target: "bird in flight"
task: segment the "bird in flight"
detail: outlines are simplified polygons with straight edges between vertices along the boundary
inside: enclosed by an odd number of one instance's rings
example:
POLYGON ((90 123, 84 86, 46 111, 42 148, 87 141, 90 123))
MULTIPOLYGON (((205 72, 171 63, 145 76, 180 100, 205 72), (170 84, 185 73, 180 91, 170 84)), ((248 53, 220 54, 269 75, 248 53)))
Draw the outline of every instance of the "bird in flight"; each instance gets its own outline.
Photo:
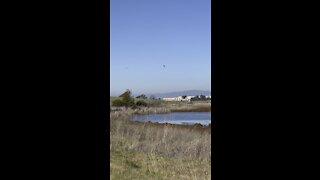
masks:
POLYGON ((165 65, 162 66, 165 67, 165 65))

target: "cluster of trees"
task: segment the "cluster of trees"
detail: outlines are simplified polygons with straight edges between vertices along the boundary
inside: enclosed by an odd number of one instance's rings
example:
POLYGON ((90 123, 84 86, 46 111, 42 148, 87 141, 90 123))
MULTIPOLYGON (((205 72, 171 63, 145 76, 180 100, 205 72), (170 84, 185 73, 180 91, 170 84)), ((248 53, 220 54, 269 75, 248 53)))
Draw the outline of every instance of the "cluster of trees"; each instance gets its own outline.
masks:
MULTIPOLYGON (((144 99, 148 99, 148 97, 144 94, 142 94, 138 96, 135 98, 144 99)), ((156 100, 156 97, 153 95, 152 94, 149 98, 149 99, 154 100, 156 100)), ((160 98, 159 97, 159 99, 160 99, 160 98)))
POLYGON ((122 97, 122 99, 117 99, 112 102, 113 107, 114 106, 118 106, 131 107, 143 106, 147 106, 147 103, 145 101, 141 100, 138 100, 136 103, 135 101, 130 90, 125 90, 127 91, 123 93, 120 97, 122 97))
POLYGON ((206 98, 206 96, 202 95, 198 96, 196 96, 191 99, 191 100, 195 101, 204 100, 212 100, 210 98, 206 98))

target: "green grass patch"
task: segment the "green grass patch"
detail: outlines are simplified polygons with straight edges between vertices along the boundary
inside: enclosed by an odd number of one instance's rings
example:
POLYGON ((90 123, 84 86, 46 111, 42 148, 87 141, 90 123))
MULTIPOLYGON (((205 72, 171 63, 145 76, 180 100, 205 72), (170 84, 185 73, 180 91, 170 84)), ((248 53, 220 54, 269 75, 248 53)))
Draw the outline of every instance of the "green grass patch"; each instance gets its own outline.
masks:
POLYGON ((158 180, 173 179, 204 179, 211 179, 210 164, 199 161, 191 160, 187 160, 176 158, 171 157, 171 158, 154 153, 146 153, 124 149, 125 148, 112 148, 110 152, 110 180, 135 180, 152 179, 158 180))

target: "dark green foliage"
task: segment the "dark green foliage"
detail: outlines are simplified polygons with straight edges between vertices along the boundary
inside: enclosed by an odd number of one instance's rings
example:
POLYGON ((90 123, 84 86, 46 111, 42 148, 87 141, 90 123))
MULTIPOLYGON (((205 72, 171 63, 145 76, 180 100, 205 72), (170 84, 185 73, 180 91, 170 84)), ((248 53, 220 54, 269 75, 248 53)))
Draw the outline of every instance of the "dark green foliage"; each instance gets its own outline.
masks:
POLYGON ((128 106, 133 105, 134 104, 134 100, 131 96, 131 92, 132 91, 128 90, 123 94, 122 98, 123 96, 123 102, 128 106))
POLYGON ((141 95, 136 97, 136 98, 141 99, 147 99, 147 96, 143 94, 141 94, 141 95))
POLYGON ((117 107, 124 106, 125 106, 125 104, 122 100, 118 99, 117 99, 113 101, 112 104, 112 105, 117 107))
POLYGON ((135 107, 135 104, 134 99, 130 99, 129 101, 125 102, 126 103, 126 107, 135 107))
POLYGON ((135 106, 134 97, 133 99, 132 94, 130 90, 127 90, 123 97, 123 100, 126 105, 126 107, 131 107, 135 106))
POLYGON ((148 104, 144 101, 140 100, 136 102, 137 107, 138 106, 142 106, 146 107, 147 105, 148 104))
POLYGON ((123 100, 114 100, 113 103, 114 106, 120 106, 131 107, 135 107, 136 105, 135 106, 134 98, 132 98, 131 93, 130 89, 129 91, 128 89, 126 92, 121 95, 122 99, 123 100))

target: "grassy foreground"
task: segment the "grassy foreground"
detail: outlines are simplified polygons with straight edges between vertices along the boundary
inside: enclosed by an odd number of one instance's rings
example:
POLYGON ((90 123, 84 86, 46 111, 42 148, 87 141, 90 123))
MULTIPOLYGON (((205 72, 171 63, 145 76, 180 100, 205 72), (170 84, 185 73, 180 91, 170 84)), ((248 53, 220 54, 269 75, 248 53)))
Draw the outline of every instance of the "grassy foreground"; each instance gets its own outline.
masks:
POLYGON ((110 178, 115 180, 118 179, 198 179, 200 180, 211 179, 211 128, 203 126, 193 126, 135 122, 129 121, 129 116, 133 114, 162 113, 166 112, 189 111, 198 109, 204 105, 193 105, 184 106, 172 104, 168 106, 134 109, 123 109, 116 111, 110 112, 110 178))
POLYGON ((191 160, 184 160, 182 159, 163 156, 156 153, 143 153, 138 151, 134 151, 123 148, 119 148, 117 149, 113 148, 110 153, 110 179, 113 180, 121 179, 126 180, 126 179, 131 180, 138 179, 136 180, 147 179, 210 179, 210 172, 207 170, 210 168, 208 164, 201 161, 191 160))

